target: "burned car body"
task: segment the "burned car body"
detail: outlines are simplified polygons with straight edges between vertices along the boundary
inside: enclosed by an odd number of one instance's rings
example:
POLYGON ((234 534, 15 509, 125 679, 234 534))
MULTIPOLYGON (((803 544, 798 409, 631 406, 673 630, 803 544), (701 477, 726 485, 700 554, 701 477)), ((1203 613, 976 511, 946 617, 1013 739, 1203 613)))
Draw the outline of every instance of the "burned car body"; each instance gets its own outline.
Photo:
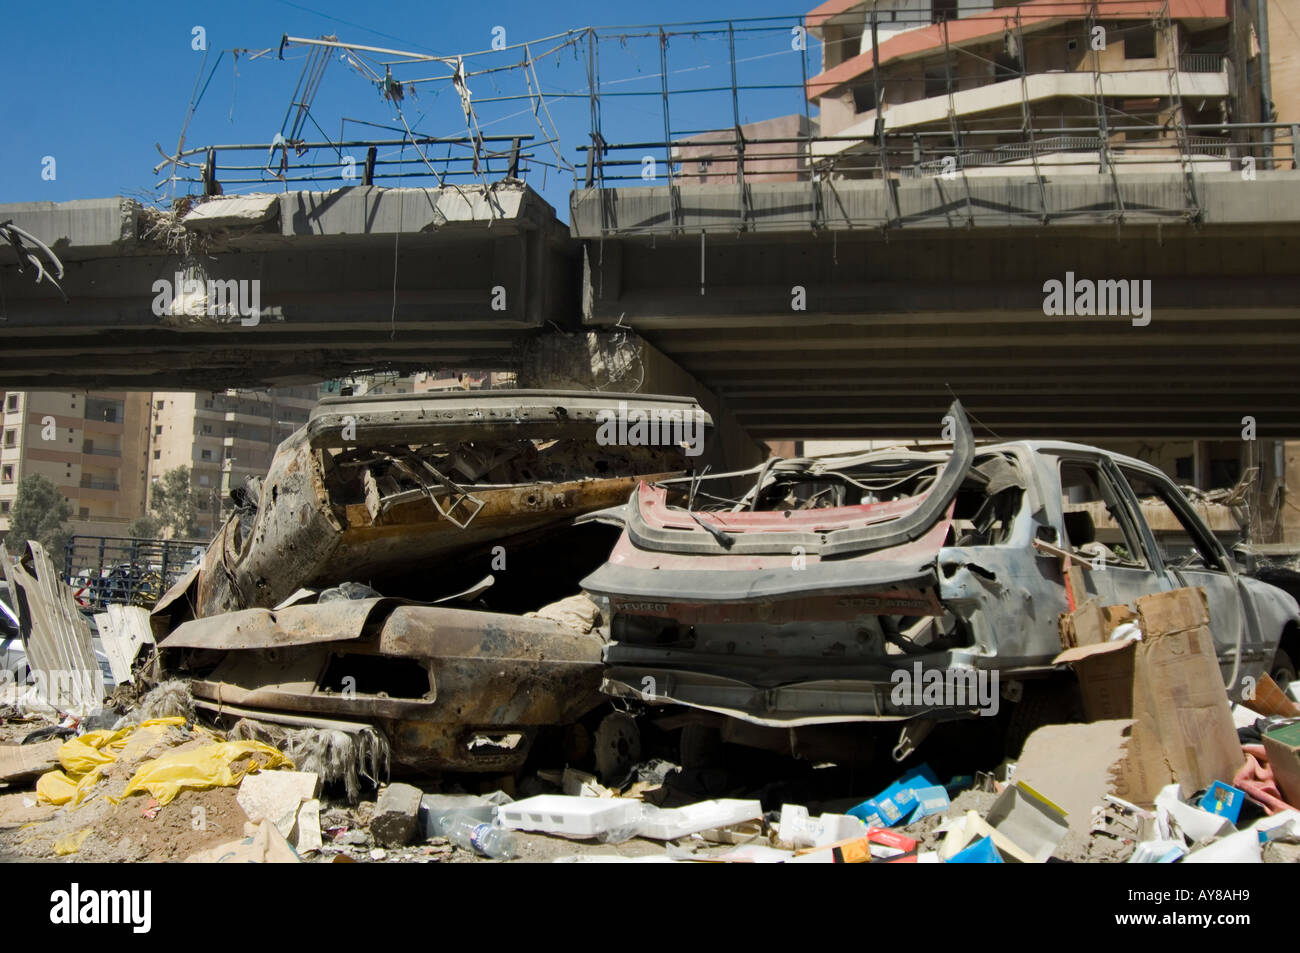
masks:
POLYGON ((218 715, 351 731, 366 726, 382 731, 389 742, 394 763, 407 771, 504 771, 521 766, 540 728, 570 724, 599 704, 602 640, 598 632, 583 633, 554 621, 460 608, 408 604, 396 599, 375 598, 288 606, 277 610, 251 609, 188 621, 162 643, 164 664, 172 671, 188 671, 197 703, 218 715))
POLYGON ((264 481, 247 491, 247 506, 227 520, 201 561, 192 598, 199 615, 279 603, 300 588, 328 586, 354 579, 388 592, 387 580, 422 573, 434 562, 459 557, 494 543, 564 524, 579 515, 622 501, 640 478, 682 472, 688 463, 681 446, 613 446, 598 444, 599 417, 618 401, 642 411, 698 415, 706 427, 712 423, 694 401, 684 397, 505 390, 471 394, 407 395, 325 399, 317 406, 306 425, 280 445, 264 481))
POLYGON ((769 461, 754 471, 750 490, 732 503, 692 511, 689 497, 704 498, 709 479, 642 484, 626 505, 599 515, 624 527, 609 561, 583 582, 584 589, 607 602, 612 624, 604 689, 612 695, 722 717, 736 740, 792 730, 867 722, 948 719, 976 714, 973 698, 931 702, 897 690, 901 672, 938 671, 950 682, 972 684, 981 673, 997 673, 1002 685, 1054 673, 1053 659, 1061 650, 1059 616, 1090 597, 1105 606, 1185 585, 1206 589, 1221 667, 1237 693, 1245 676, 1258 676, 1300 632, 1300 610, 1290 595, 1236 572, 1227 553, 1164 473, 1141 461, 1074 444, 1026 441, 976 448, 959 402, 949 412, 956 429, 952 449, 934 452, 899 449, 816 460, 769 461), (1138 495, 1158 494, 1191 540, 1190 554, 1176 560, 1146 524, 1138 495), (1062 554, 1082 565, 1086 592, 1067 593, 1062 554))
POLYGON ((616 534, 603 526, 575 524, 575 518, 624 499, 640 480, 671 477, 686 471, 690 448, 671 443, 643 446, 612 445, 601 437, 599 422, 616 405, 642 413, 689 414, 707 428, 712 423, 693 400, 675 397, 509 390, 432 396, 422 394, 322 401, 306 426, 282 443, 261 486, 250 488, 249 506, 226 522, 197 567, 159 601, 152 618, 165 671, 188 677, 198 704, 228 715, 297 725, 379 729, 390 741, 395 765, 410 770, 510 770, 521 765, 540 729, 569 724, 604 701, 599 691, 604 631, 595 624, 575 625, 521 614, 577 592, 579 579, 605 559, 616 534))

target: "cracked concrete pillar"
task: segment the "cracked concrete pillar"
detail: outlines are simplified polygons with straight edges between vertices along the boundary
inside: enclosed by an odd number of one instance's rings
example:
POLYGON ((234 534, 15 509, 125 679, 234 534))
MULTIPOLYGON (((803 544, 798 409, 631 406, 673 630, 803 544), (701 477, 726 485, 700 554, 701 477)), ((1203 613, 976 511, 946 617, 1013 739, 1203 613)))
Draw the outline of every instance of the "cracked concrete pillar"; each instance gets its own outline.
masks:
POLYGON ((711 415, 715 427, 709 448, 703 459, 715 472, 750 467, 768 457, 768 446, 751 438, 713 392, 703 386, 694 377, 632 330, 549 332, 530 339, 523 347, 518 364, 518 387, 692 396, 711 415))

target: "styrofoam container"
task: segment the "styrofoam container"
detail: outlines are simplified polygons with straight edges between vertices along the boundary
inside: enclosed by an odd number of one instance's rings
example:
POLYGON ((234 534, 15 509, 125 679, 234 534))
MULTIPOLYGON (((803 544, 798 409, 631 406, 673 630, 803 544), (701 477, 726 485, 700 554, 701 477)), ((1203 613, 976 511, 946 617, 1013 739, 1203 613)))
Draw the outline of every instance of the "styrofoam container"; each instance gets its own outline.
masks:
POLYGON ((637 826, 643 803, 629 799, 584 797, 553 794, 543 794, 498 807, 497 817, 506 828, 583 837, 595 837, 610 831, 637 826))
POLYGON ((657 808, 651 805, 645 805, 638 832, 640 836, 657 840, 672 840, 701 831, 720 828, 763 817, 761 802, 757 800, 718 799, 705 801, 677 808, 657 808))

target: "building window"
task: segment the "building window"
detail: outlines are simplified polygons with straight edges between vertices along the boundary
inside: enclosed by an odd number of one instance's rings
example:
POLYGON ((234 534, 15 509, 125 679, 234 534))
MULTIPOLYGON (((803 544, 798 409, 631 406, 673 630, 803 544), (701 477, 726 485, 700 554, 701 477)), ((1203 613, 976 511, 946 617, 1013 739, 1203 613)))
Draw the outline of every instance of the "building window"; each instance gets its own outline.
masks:
POLYGON ((198 482, 200 486, 205 487, 210 486, 210 476, 206 474, 200 474, 199 477, 198 482))
POLYGON ((16 430, 12 429, 4 430, 4 447, 11 448, 16 446, 16 430))
POLYGON ((206 435, 212 435, 213 429, 211 424, 203 424, 201 427, 201 432, 206 435))
POLYGON ((224 458, 228 460, 233 459, 233 448, 227 447, 225 449, 224 458))
POLYGON ((10 412, 14 412, 18 410, 19 399, 18 394, 8 394, 6 400, 6 409, 10 412))
POLYGON ((206 399, 204 402, 204 409, 213 409, 214 403, 213 399, 206 399))
POLYGON ((153 451, 153 460, 160 460, 161 455, 161 451, 157 449, 153 451))
POLYGON ((1124 59, 1152 59, 1156 57, 1156 32, 1153 26, 1148 26, 1132 28, 1125 33, 1124 48, 1124 59))
POLYGON ((946 95, 948 88, 948 73, 944 68, 926 70, 924 74, 924 98, 931 98, 946 95))
POLYGON ((931 23, 937 23, 949 20, 956 19, 958 14, 958 4, 957 0, 931 0, 931 23))
POLYGON ((11 502, 7 500, 5 501, 0 501, 0 514, 8 514, 11 509, 11 502))
POLYGON ((156 425, 154 430, 155 435, 162 435, 163 431, 162 425, 156 425))
POLYGON ((11 465, 5 465, 0 470, 0 482, 9 483, 14 482, 14 467, 11 465))
POLYGON ((210 461, 213 459, 212 455, 212 451, 209 449, 203 449, 200 453, 200 459, 206 461, 210 461))
POLYGON ((158 410, 163 410, 165 407, 165 400, 157 400, 154 407, 158 410))

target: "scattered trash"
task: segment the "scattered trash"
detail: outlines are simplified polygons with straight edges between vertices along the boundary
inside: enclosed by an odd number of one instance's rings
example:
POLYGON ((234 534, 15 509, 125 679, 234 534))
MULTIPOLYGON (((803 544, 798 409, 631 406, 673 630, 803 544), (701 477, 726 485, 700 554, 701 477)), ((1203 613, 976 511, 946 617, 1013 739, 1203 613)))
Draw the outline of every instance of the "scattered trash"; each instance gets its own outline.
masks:
POLYGON ((1223 782, 1215 781, 1199 801, 1199 806, 1204 810, 1226 818, 1235 825, 1240 815, 1245 796, 1244 792, 1223 782))
POLYGON ((1017 780, 1001 793, 984 819, 998 833, 1003 835, 1037 862, 1046 862, 1069 830, 1065 811, 1021 780, 1017 780))
POLYGON ((727 827, 757 818, 761 818, 763 814, 761 803, 756 800, 723 799, 706 801, 675 808, 663 808, 645 803, 633 826, 639 836, 662 841, 673 840, 706 830, 727 827))
POLYGON ((946 863, 1003 863, 1001 855, 997 849, 991 836, 985 836, 948 858, 946 863))
POLYGON ((245 825, 245 837, 187 857, 186 863, 298 863, 302 860, 269 820, 256 825, 249 823, 245 825))
POLYGON ((182 789, 200 790, 218 786, 233 787, 239 785, 247 772, 286 766, 292 768, 292 762, 277 750, 259 742, 243 741, 239 742, 224 742, 172 752, 141 765, 123 793, 122 798, 141 790, 147 791, 163 805, 170 803, 182 789))
POLYGON ((892 826, 910 818, 919 806, 918 792, 938 786, 938 781, 928 765, 922 764, 907 772, 878 795, 849 810, 848 814, 861 820, 871 826, 892 826))
POLYGON ((511 803, 498 809, 498 817, 505 827, 518 830, 526 830, 588 838, 623 830, 635 830, 640 820, 643 805, 638 801, 622 799, 588 798, 561 795, 539 795, 511 803))

